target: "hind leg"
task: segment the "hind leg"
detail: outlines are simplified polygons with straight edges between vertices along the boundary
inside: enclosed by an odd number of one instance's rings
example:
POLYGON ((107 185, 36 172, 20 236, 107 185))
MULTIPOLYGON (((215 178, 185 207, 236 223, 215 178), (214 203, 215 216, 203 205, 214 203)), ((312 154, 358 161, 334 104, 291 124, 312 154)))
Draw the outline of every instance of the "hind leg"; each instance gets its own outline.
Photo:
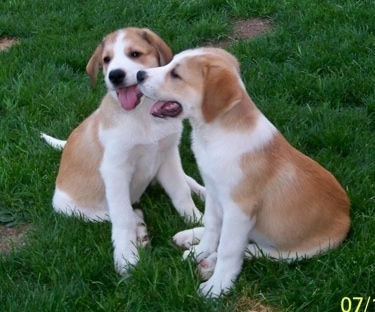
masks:
POLYGON ((315 249, 307 252, 299 251, 278 251, 275 247, 269 246, 263 246, 253 243, 248 245, 246 250, 245 257, 248 258, 259 258, 264 257, 268 258, 272 260, 281 261, 285 261, 289 262, 291 261, 298 260, 311 257, 320 252, 315 249))
POLYGON ((109 215, 106 203, 103 203, 100 205, 100 209, 92 209, 80 206, 65 192, 56 187, 52 203, 53 207, 56 212, 70 216, 82 217, 86 221, 95 221, 100 222, 109 220, 109 215))

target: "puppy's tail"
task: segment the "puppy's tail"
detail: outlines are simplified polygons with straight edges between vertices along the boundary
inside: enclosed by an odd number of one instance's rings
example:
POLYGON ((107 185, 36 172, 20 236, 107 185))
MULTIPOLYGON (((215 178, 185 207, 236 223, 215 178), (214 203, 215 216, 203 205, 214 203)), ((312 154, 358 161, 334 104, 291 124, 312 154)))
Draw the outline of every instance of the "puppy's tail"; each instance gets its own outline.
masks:
POLYGON ((64 140, 60 140, 52 137, 44 133, 41 133, 40 135, 49 145, 58 150, 62 150, 64 147, 66 143, 66 141, 64 140))

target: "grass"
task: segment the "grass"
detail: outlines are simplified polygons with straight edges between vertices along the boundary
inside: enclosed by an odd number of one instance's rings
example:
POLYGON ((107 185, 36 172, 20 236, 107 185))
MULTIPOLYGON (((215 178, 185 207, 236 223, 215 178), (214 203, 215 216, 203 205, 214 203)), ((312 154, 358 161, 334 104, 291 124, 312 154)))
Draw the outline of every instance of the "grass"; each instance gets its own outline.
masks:
MULTIPOLYGON (((17 37, 22 43, 0 54, 0 220, 7 225, 32 225, 26 245, 0 257, 0 311, 248 311, 259 301, 280 311, 339 311, 342 298, 348 297, 355 303, 353 297, 375 298, 373 277, 375 273, 375 183, 375 3, 371 0, 357 1, 351 0, 303 1, 217 0, 116 2, 112 1, 80 1, 15 0, 1 2, 0 36, 17 37), (352 203, 352 230, 344 244, 338 249, 310 260, 289 264, 272 262, 265 259, 247 261, 233 291, 227 297, 214 301, 199 298, 196 293, 199 282, 194 273, 194 264, 180 260, 182 252, 170 241, 173 234, 187 227, 177 215, 163 191, 157 187, 148 189, 139 206, 144 210, 151 237, 151 247, 141 251, 141 261, 127 278, 118 277, 113 268, 109 224, 86 223, 54 214, 51 208, 51 197, 61 153, 51 149, 39 139, 39 131, 64 138, 98 105, 105 91, 103 83, 91 91, 84 70, 91 53, 104 35, 126 25, 151 28, 163 37, 175 52, 224 38, 231 34, 232 20, 267 16, 272 22, 275 30, 263 36, 229 45, 228 50, 239 58, 245 83, 252 97, 260 108, 293 145, 331 170, 348 192, 352 203)), ((186 127, 181 146, 184 167, 189 174, 199 177, 189 146, 188 127, 186 127)), ((375 307, 374 301, 367 310, 375 307)))

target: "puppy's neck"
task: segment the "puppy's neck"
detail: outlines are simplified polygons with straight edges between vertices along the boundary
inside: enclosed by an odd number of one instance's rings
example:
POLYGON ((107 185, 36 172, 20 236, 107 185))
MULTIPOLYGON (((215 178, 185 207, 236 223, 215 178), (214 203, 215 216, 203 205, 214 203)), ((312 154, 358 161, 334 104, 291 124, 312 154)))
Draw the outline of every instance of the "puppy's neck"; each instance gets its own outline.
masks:
POLYGON ((257 127, 259 127, 259 123, 264 123, 264 120, 267 120, 267 124, 266 128, 273 128, 272 124, 268 121, 254 104, 246 92, 245 92, 242 100, 226 112, 218 116, 209 123, 205 122, 203 118, 191 118, 189 119, 193 129, 193 137, 198 137, 202 140, 207 142, 207 144, 213 140, 221 140, 224 134, 232 133, 234 135, 250 134, 256 131, 257 127))
POLYGON ((255 105, 247 93, 244 90, 243 94, 242 101, 238 103, 227 112, 220 116, 219 115, 218 122, 225 128, 229 131, 238 131, 242 132, 244 131, 248 131, 255 127, 257 121, 261 114, 259 110, 255 105))
POLYGON ((257 121, 260 117, 262 115, 249 96, 246 91, 243 91, 242 99, 227 111, 219 115, 213 120, 209 122, 205 122, 203 117, 190 119, 193 127, 198 131, 203 133, 210 130, 207 130, 218 127, 225 129, 227 131, 242 132, 251 131, 252 127, 253 129, 257 123, 257 121))

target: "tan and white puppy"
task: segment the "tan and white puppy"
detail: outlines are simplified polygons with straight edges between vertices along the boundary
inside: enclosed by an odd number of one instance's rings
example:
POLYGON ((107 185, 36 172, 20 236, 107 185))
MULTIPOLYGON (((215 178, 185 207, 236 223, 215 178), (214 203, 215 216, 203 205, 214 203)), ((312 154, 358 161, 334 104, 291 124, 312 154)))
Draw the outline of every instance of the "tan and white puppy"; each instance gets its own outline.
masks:
POLYGON ((301 257, 310 257, 328 249, 337 247, 345 238, 350 228, 350 203, 344 190, 333 176, 313 160, 292 147, 275 127, 259 110, 250 98, 240 77, 238 62, 233 56, 223 50, 211 48, 202 48, 179 53, 167 66, 139 71, 137 75, 140 90, 145 95, 159 101, 151 108, 151 113, 156 116, 171 115, 174 110, 182 118, 188 118, 192 126, 192 146, 206 189, 206 201, 204 219, 205 227, 182 232, 175 236, 176 242, 185 246, 191 244, 193 239, 201 241, 184 254, 193 253, 203 276, 211 276, 208 281, 200 285, 201 294, 216 297, 230 289, 241 270, 245 253, 256 257, 264 255, 281 259, 295 259, 301 257))
POLYGON ((43 134, 48 143, 56 147, 64 148, 53 198, 53 206, 56 211, 67 214, 81 215, 88 220, 110 220, 112 224, 112 238, 114 249, 114 259, 116 270, 120 273, 125 273, 128 264, 135 264, 137 260, 137 243, 144 246, 149 242, 141 211, 133 211, 132 204, 138 201, 148 185, 154 180, 158 181, 166 190, 179 214, 189 219, 201 219, 201 214, 197 209, 191 197, 191 190, 203 196, 205 190, 191 178, 185 175, 181 163, 178 147, 182 129, 182 121, 174 118, 164 123, 150 116, 149 111, 154 101, 142 96, 137 87, 136 75, 139 70, 167 64, 172 58, 171 50, 161 38, 148 29, 126 28, 107 35, 96 49, 88 63, 86 70, 91 79, 91 86, 95 85, 99 69, 102 68, 107 91, 98 109, 77 127, 71 134, 66 143, 43 134))

